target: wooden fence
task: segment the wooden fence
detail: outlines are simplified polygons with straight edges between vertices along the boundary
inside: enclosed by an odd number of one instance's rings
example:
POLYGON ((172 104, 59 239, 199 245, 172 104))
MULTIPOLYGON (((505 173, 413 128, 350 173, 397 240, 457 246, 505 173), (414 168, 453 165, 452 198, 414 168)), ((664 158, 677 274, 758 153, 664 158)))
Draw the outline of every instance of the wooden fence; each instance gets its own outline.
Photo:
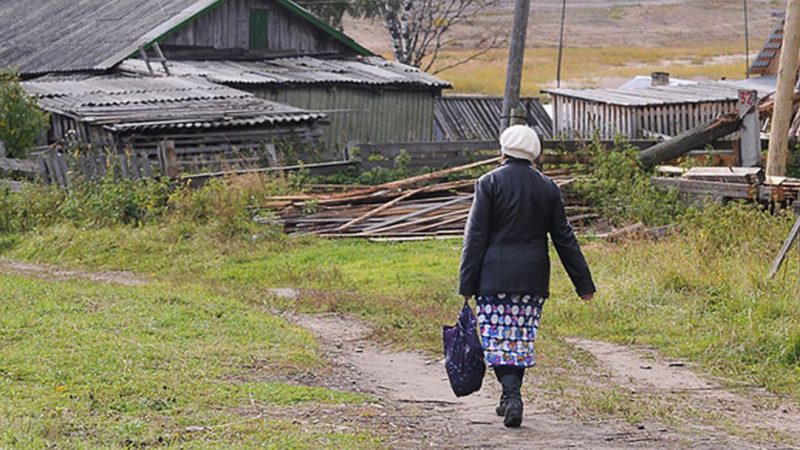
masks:
MULTIPOLYGON (((212 155, 177 150, 172 141, 164 141, 156 151, 127 151, 123 153, 93 149, 72 153, 66 153, 55 147, 35 152, 34 159, 23 160, 0 157, 0 175, 5 172, 20 174, 29 179, 38 179, 44 183, 67 187, 78 178, 96 181, 112 176, 118 179, 135 180, 150 179, 162 176, 182 180, 192 180, 197 186, 210 179, 233 175, 238 175, 296 171, 303 170, 319 175, 331 174, 357 165, 356 161, 339 161, 301 165, 286 166, 266 165, 266 161, 277 162, 274 146, 266 146, 266 157, 254 156, 226 159, 230 155, 217 152, 212 155)), ((7 186, 14 190, 20 190, 19 182, 8 180, 0 180, 0 188, 7 186)))
MULTIPOLYGON (((411 157, 407 165, 408 169, 435 168, 461 165, 484 158, 497 155, 499 148, 498 141, 454 141, 375 144, 367 144, 349 143, 345 150, 346 157, 360 160, 361 168, 368 169, 377 167, 386 168, 395 167, 395 158, 404 153, 411 157)), ((582 140, 545 140, 541 143, 545 152, 540 159, 541 164, 555 165, 575 162, 579 159, 577 153, 586 148, 591 142, 582 140)), ((731 141, 717 141, 712 146, 716 152, 726 154, 732 152, 734 146, 731 141)), ((634 140, 628 142, 632 147, 643 150, 657 144, 659 140, 634 140)), ((599 142, 609 151, 617 145, 614 140, 604 140, 599 142)))

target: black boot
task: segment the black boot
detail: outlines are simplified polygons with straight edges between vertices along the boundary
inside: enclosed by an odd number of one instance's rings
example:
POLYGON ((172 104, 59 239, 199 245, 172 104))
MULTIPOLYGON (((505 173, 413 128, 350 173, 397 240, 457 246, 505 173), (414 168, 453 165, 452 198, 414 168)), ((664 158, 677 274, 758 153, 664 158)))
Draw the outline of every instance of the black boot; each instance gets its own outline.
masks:
POLYGON ((495 367, 495 373, 502 386, 503 392, 500 402, 496 409, 497 414, 504 417, 504 425, 507 427, 518 427, 521 425, 523 412, 523 405, 520 391, 524 370, 523 368, 513 367, 495 367))

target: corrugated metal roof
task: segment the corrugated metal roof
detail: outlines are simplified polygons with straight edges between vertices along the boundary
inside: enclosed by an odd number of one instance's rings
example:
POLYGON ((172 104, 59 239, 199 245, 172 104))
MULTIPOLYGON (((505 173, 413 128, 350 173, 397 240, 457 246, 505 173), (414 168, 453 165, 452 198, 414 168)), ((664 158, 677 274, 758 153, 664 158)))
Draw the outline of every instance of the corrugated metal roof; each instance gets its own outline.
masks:
MULTIPOLYGON (((150 44, 177 27, 216 6, 224 0, 83 0, 77 1, 55 0, 7 0, 0 3, 0 29, 3 35, 0 41, 0 67, 12 66, 27 74, 85 70, 107 70, 135 53, 140 46, 150 44)), ((363 55, 374 55, 348 37, 324 23, 290 0, 276 0, 280 4, 332 37, 363 55)))
POLYGON ((691 103, 725 102, 738 100, 738 87, 729 84, 714 82, 704 82, 691 85, 649 87, 638 89, 587 89, 583 90, 569 89, 551 89, 542 91, 555 96, 564 96, 602 103, 624 106, 644 106, 691 103))
POLYGON ((779 52, 782 45, 784 30, 785 19, 782 18, 777 25, 766 41, 764 46, 752 63, 750 69, 750 74, 763 75, 773 60, 779 52))
POLYGON ((148 129, 181 128, 209 128, 311 121, 325 117, 323 113, 307 111, 279 103, 260 99, 251 94, 195 78, 185 77, 141 78, 104 76, 79 80, 45 81, 32 81, 21 83, 28 93, 37 97, 41 108, 52 112, 72 117, 85 123, 101 126, 113 131, 148 129))
POLYGON ((24 73, 41 73, 53 71, 100 70, 109 68, 135 51, 139 46, 150 42, 158 36, 162 27, 164 32, 213 4, 215 0, 95 0, 67 1, 41 0, 9 0, 2 3, 0 18, 0 28, 3 34, 0 44, 0 66, 14 66, 24 73))
MULTIPOLYGON (((350 84, 384 86, 397 85, 441 88, 450 87, 450 83, 423 72, 416 68, 376 57, 361 57, 354 59, 324 59, 304 56, 253 61, 217 60, 211 61, 169 61, 170 72, 176 76, 192 76, 204 78, 212 82, 231 85, 252 84, 280 85, 285 84, 350 84)), ((149 71, 144 61, 139 59, 128 59, 119 66, 121 71, 148 75, 149 71)), ((154 70, 163 75, 163 70, 161 66, 152 65, 154 70)))
MULTIPOLYGON (((436 100, 434 113, 435 121, 435 136, 437 140, 455 141, 464 140, 498 140, 500 133, 500 119, 503 101, 502 97, 453 95, 441 97, 436 100)), ((521 99, 527 110, 529 124, 541 138, 548 139, 552 138, 553 132, 552 120, 537 98, 525 98, 521 99)))

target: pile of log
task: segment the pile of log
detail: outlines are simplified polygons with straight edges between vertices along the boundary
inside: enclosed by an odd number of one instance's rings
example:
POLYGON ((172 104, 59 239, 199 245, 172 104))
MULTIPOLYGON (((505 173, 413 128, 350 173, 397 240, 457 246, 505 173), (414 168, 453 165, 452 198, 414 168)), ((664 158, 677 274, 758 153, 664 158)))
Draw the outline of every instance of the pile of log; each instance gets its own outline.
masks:
MULTIPOLYGON (((500 158, 494 158, 462 166, 373 186, 349 186, 344 192, 324 193, 311 193, 293 196, 272 197, 262 206, 275 212, 276 218, 266 222, 281 224, 290 235, 303 235, 310 234, 332 238, 366 238, 377 241, 403 241, 429 239, 457 239, 462 237, 472 200, 475 180, 471 178, 451 180, 459 174, 474 168, 496 164, 500 158)), ((580 204, 573 204, 567 207, 572 220, 577 226, 597 217, 580 204)), ((576 179, 562 170, 549 175, 562 187, 568 186, 576 179)), ((566 195, 568 205, 574 197, 566 195)), ((332 186, 324 186, 324 191, 329 191, 332 186)))

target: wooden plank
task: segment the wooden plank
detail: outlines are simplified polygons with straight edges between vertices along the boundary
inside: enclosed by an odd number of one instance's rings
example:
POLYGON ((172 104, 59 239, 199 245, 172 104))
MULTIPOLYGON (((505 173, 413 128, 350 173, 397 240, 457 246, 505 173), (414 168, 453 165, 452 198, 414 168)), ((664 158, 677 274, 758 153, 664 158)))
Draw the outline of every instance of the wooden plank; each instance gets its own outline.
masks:
POLYGON ((188 175, 184 175, 179 178, 182 180, 198 180, 236 175, 273 173, 280 172, 289 172, 304 169, 316 174, 327 174, 347 169, 345 168, 356 166, 358 163, 354 161, 333 161, 335 162, 318 163, 314 164, 298 165, 279 167, 273 167, 214 172, 188 175))
POLYGON ((36 161, 25 159, 11 159, 13 158, 0 157, 0 170, 13 171, 17 171, 30 174, 36 174, 38 171, 38 165, 36 161))
POLYGON ((22 183, 18 181, 12 180, 0 179, 0 190, 7 189, 12 192, 18 193, 22 191, 22 183))
POLYGON ((661 188, 668 189, 672 188, 677 189, 680 193, 700 195, 707 195, 722 198, 737 198, 753 200, 758 196, 758 190, 756 187, 746 184, 693 180, 682 178, 675 178, 655 177, 651 179, 655 186, 661 188))
POLYGON ((441 209, 445 207, 467 201, 471 201, 475 195, 468 195, 454 198, 445 202, 436 204, 405 215, 388 220, 379 224, 373 225, 364 229, 364 232, 372 231, 381 228, 387 227, 427 213, 441 209))
POLYGON ((145 152, 140 152, 139 162, 141 166, 143 177, 149 179, 154 179, 154 173, 151 162, 149 158, 145 152))
POLYGON ((800 216, 794 225, 782 246, 771 267, 768 275, 768 279, 772 279, 780 269, 790 249, 800 234, 800 216))

